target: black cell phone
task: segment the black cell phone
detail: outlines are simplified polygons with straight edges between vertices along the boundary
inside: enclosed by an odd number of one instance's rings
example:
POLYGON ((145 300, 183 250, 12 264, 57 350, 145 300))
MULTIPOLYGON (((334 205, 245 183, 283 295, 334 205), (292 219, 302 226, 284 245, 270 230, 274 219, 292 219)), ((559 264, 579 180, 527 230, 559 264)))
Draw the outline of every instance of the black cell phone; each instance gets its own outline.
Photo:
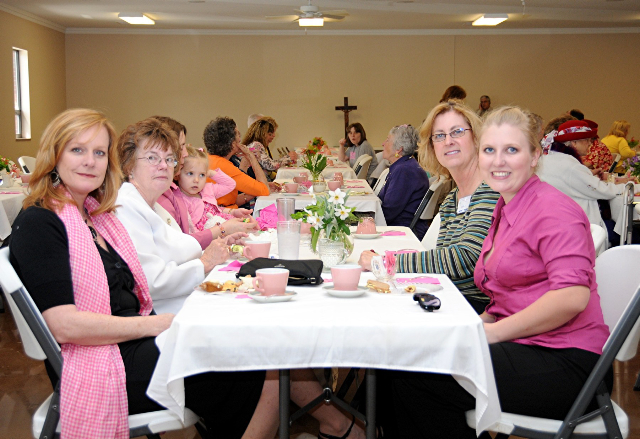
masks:
POLYGON ((439 298, 431 294, 427 293, 414 293, 413 300, 418 302, 421 308, 429 312, 440 309, 441 305, 441 302, 439 298))

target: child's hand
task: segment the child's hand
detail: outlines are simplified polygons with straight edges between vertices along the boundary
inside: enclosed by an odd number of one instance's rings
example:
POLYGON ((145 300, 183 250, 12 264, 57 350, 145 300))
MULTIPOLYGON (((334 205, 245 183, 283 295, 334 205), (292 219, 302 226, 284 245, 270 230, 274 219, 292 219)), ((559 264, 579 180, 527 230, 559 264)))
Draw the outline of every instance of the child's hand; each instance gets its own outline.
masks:
POLYGON ((207 173, 207 178, 212 179, 214 179, 217 172, 214 170, 208 170, 207 173))

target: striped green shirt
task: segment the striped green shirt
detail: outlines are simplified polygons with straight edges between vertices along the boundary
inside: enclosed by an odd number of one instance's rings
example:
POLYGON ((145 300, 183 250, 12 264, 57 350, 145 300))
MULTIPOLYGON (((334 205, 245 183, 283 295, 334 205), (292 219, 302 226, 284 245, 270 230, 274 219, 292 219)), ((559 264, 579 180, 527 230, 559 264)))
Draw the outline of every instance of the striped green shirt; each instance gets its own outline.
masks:
POLYGON ((456 214, 458 187, 448 194, 440 208, 441 223, 436 248, 425 252, 400 254, 397 257, 397 271, 408 273, 439 273, 448 275, 459 290, 465 295, 489 302, 488 297, 481 293, 474 283, 474 269, 482 248, 483 242, 491 225, 493 212, 500 195, 483 182, 471 196, 469 207, 464 213, 456 214))

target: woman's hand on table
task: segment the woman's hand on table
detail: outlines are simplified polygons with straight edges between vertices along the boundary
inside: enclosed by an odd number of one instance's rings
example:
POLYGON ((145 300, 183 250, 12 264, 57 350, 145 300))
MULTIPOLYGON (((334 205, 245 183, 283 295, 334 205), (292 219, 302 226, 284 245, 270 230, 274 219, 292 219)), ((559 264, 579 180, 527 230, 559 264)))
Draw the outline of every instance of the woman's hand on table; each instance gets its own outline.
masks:
POLYGON ((288 153, 288 154, 291 159, 291 160, 296 161, 298 160, 298 154, 294 151, 292 151, 288 153))
MULTIPOLYGON (((204 266, 205 273, 209 273, 214 267, 226 261, 229 257, 229 251, 227 242, 227 238, 219 238, 212 241, 204 251, 200 259, 204 266)), ((225 224, 229 222, 234 220, 228 220, 225 224)))
POLYGON ((258 229, 259 225, 255 219, 251 217, 246 218, 234 218, 230 219, 223 223, 224 231, 225 229, 226 234, 233 234, 237 232, 249 233, 258 229))
POLYGON ((232 209, 231 214, 236 218, 242 218, 242 219, 246 218, 250 218, 254 210, 250 209, 239 208, 237 209, 232 209))
POLYGON ((358 262, 361 267, 366 270, 371 270, 371 263, 372 257, 376 255, 376 253, 372 251, 368 250, 364 250, 361 255, 358 262))
POLYGON ((247 233, 241 232, 237 232, 227 236, 227 245, 244 245, 245 243, 245 237, 246 239, 249 235, 247 233))

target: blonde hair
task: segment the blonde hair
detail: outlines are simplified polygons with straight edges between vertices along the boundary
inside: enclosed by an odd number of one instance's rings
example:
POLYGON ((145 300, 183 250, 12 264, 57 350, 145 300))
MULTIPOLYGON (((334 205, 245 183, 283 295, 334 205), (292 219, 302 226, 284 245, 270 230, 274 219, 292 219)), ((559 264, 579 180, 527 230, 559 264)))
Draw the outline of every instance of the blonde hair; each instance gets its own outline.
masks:
MULTIPOLYGON (((519 129, 523 134, 529 145, 532 155, 538 152, 542 153, 541 145, 538 140, 539 125, 533 114, 516 106, 503 106, 493 111, 487 116, 481 129, 479 137, 482 137, 482 135, 487 128, 494 125, 499 126, 505 124, 519 129)), ((540 163, 539 160, 534 169, 536 171, 540 163)))
POLYGON ((146 139, 145 149, 149 149, 155 146, 159 146, 164 151, 170 150, 176 159, 178 158, 181 150, 178 137, 169 125, 156 118, 151 117, 128 126, 119 136, 117 146, 118 156, 121 163, 125 181, 129 181, 129 177, 136 163, 136 152, 141 145, 146 139))
POLYGON ((60 210, 65 203, 76 203, 73 199, 67 197, 53 186, 53 180, 51 176, 67 144, 87 129, 97 127, 106 129, 109 139, 107 155, 108 163, 104 181, 100 188, 93 191, 88 195, 93 197, 100 203, 100 207, 94 211, 94 214, 114 211, 118 190, 121 184, 122 177, 115 143, 116 135, 114 128, 103 113, 94 110, 78 108, 66 110, 58 115, 48 124, 41 138, 35 166, 29 185, 30 192, 23 203, 24 208, 35 205, 54 211, 60 210))
POLYGON ((625 120, 616 120, 613 124, 609 132, 609 135, 626 138, 629 132, 630 127, 630 123, 625 120))
POLYGON ((190 145, 186 146, 187 155, 184 160, 186 166, 186 164, 187 160, 191 159, 198 160, 203 160, 207 162, 207 166, 208 168, 208 155, 205 149, 198 149, 190 145))
POLYGON ((432 109, 419 129, 420 141, 418 145, 418 156, 420 165, 434 176, 438 176, 443 175, 450 179, 451 176, 449 170, 440 164, 436 157, 432 139, 431 139, 434 121, 440 115, 452 111, 457 113, 463 117, 470 126, 474 145, 477 152, 479 135, 478 134, 482 123, 476 113, 457 99, 452 99, 439 104, 432 109))
POLYGON ((250 125, 242 141, 243 145, 248 145, 255 141, 261 142, 260 143, 267 148, 266 139, 269 133, 273 133, 278 129, 278 125, 272 117, 265 116, 258 119, 250 125))

